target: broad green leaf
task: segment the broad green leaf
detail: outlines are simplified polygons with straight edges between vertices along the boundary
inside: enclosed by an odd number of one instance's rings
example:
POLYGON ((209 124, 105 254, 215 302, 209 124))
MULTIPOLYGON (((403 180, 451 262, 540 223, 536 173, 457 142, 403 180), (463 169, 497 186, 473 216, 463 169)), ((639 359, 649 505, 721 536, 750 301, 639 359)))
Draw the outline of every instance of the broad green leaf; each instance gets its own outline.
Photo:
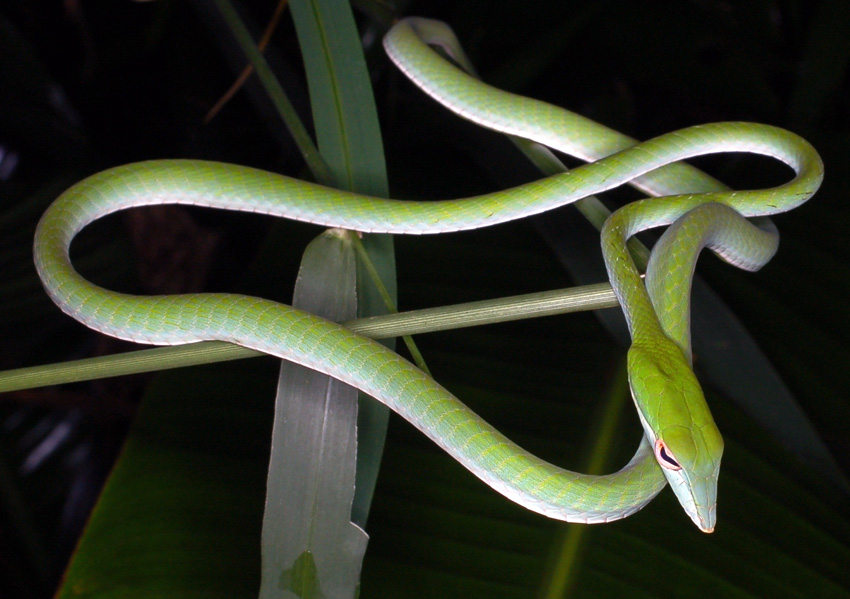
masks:
POLYGON ((56 597, 63 598, 192 597, 255 598, 259 586, 260 530, 270 427, 272 383, 268 376, 258 376, 255 364, 253 376, 244 366, 234 369, 220 367, 177 371, 159 377, 146 395, 121 456, 99 500, 56 597))

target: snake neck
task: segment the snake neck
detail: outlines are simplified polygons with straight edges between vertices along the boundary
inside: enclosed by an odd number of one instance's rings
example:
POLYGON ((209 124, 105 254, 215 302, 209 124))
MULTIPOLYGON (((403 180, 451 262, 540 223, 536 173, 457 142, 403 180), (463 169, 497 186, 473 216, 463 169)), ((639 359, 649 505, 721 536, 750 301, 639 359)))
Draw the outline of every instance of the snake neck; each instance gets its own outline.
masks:
POLYGON ((626 243, 631 234, 631 223, 622 217, 619 211, 611 215, 604 225, 601 237, 603 256, 611 285, 623 311, 633 344, 648 344, 659 335, 666 337, 641 275, 627 247, 626 243))

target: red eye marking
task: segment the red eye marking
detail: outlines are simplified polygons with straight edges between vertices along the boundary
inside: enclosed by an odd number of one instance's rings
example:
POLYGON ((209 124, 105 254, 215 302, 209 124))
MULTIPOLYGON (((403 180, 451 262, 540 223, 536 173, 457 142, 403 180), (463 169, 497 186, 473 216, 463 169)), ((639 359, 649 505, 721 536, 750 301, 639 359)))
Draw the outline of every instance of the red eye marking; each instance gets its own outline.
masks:
POLYGON ((655 454, 658 462, 665 468, 676 471, 681 469, 682 467, 669 451, 663 441, 657 440, 655 444, 655 454))

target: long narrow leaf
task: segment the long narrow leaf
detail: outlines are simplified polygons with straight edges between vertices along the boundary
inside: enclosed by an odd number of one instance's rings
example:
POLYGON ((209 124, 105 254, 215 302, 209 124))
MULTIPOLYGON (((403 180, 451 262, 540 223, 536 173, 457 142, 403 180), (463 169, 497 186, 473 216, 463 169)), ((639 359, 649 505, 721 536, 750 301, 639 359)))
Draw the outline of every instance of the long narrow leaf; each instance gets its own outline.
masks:
MULTIPOLYGON (((303 599, 319 599, 325 597, 354 597, 359 584, 360 569, 368 538, 362 529, 351 523, 351 509, 354 493, 356 451, 357 391, 333 379, 284 361, 280 369, 263 526, 262 551, 263 557, 261 599, 277 598, 284 589, 303 599)), ((314 240, 304 253, 292 305, 335 321, 351 318, 356 312, 356 255, 346 232, 332 229, 314 240)))
MULTIPOLYGON (((387 196, 388 189, 382 142, 373 95, 360 41, 349 4, 344 0, 293 0, 291 7, 307 72, 314 119, 320 151, 329 164, 336 184, 342 188, 378 196, 387 196)), ((386 408, 369 399, 361 402, 356 490, 353 520, 361 525, 365 524, 381 458, 389 413, 386 408)), ((396 296, 394 254, 390 236, 368 236, 362 240, 394 301, 396 296)), ((374 287, 361 273, 358 277, 359 316, 383 314, 387 310, 374 287)))

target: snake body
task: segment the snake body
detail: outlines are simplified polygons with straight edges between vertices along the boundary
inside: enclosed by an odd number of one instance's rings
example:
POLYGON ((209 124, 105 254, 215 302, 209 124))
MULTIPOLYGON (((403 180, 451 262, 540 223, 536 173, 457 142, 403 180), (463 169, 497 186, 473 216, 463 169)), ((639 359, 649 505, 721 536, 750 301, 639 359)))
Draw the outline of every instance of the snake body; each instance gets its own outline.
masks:
MULTIPOLYGON (((757 269, 773 251, 750 252, 750 224, 740 224, 742 216, 761 216, 788 210, 807 200, 821 183, 822 163, 810 145, 792 133, 770 126, 741 123, 721 123, 688 128, 634 146, 629 139, 561 109, 498 91, 464 74, 427 47, 421 37, 448 31, 443 24, 422 19, 400 21, 384 40, 389 55, 412 80, 458 114, 490 128, 535 140, 596 162, 509 190, 458 200, 415 202, 366 197, 246 167, 192 160, 159 160, 118 167, 92 176, 69 189, 54 202, 40 221, 35 238, 35 264, 48 294, 68 315, 107 335, 142 343, 172 345, 219 339, 249 347, 333 376, 380 400, 419 429, 482 480, 515 502, 550 517, 573 522, 605 522, 629 516, 651 500, 669 480, 687 513, 703 531, 714 529, 716 485, 722 442, 690 366, 686 295, 671 304, 664 286, 688 284, 697 251, 706 245, 741 266, 757 269), (474 229, 537 214, 629 182, 663 197, 632 203, 612 215, 602 232, 602 246, 611 281, 625 311, 634 343, 629 352, 630 385, 646 434, 631 462, 617 473, 597 477, 568 471, 536 458, 506 438, 430 377, 384 346, 305 312, 264 299, 230 294, 134 296, 103 289, 80 277, 70 262, 69 247, 76 234, 91 222, 121 209, 157 204, 187 204, 261 213, 363 232, 427 234, 474 229), (797 175, 788 183, 768 190, 706 193, 717 186, 694 170, 674 163, 698 155, 727 151, 749 152, 771 156, 789 165, 797 175), (645 286, 625 247, 625 240, 642 229, 675 223, 676 232, 664 237, 665 256, 651 263, 645 286), (569 132, 533 112, 514 111, 512 102, 525 100, 577 128, 569 132), (655 304, 670 315, 673 324, 657 314, 655 304), (693 190, 689 195, 669 195, 683 189, 693 190)), ((755 232, 761 246, 775 238, 772 232, 755 232)))

